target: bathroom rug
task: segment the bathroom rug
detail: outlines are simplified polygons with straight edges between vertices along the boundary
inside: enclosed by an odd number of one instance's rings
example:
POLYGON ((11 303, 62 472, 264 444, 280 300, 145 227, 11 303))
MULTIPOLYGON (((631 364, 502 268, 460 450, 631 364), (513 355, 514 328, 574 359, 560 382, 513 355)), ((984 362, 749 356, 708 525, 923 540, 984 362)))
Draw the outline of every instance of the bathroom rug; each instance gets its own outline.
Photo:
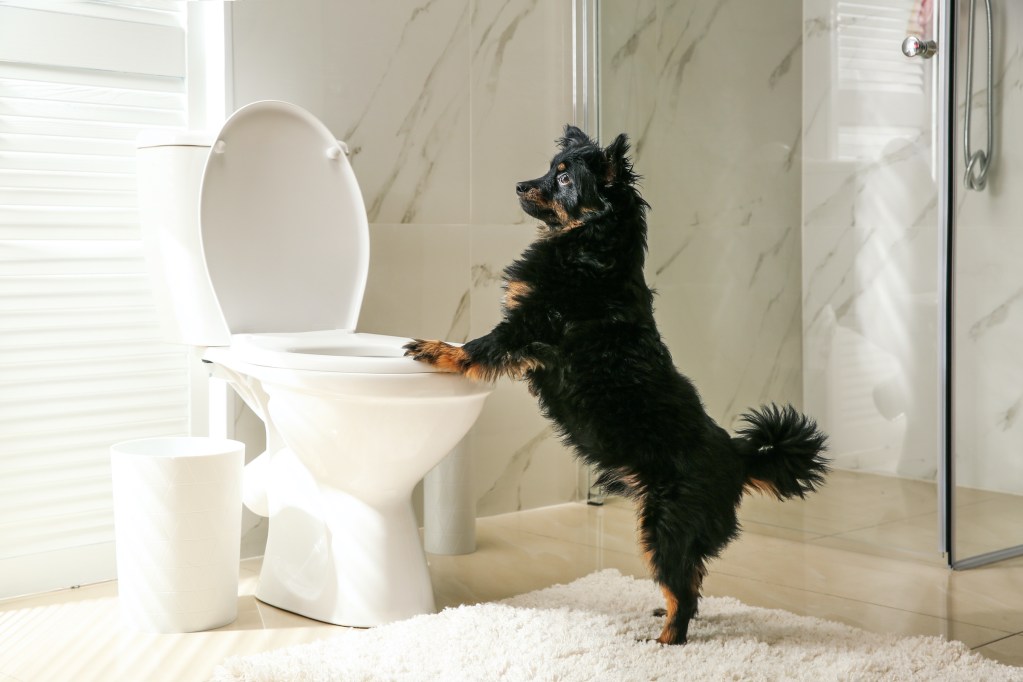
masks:
POLYGON ((704 597, 686 646, 665 646, 649 640, 660 631, 660 619, 651 613, 663 603, 661 591, 652 581, 624 576, 612 568, 572 581, 498 602, 457 607, 368 630, 342 630, 328 639, 250 656, 230 658, 214 671, 213 682, 460 681, 603 681, 694 680, 786 680, 872 682, 908 680, 980 682, 1023 681, 1023 669, 1003 665, 971 652, 965 644, 932 636, 905 637, 873 633, 842 624, 778 610, 751 607, 728 597, 704 597))

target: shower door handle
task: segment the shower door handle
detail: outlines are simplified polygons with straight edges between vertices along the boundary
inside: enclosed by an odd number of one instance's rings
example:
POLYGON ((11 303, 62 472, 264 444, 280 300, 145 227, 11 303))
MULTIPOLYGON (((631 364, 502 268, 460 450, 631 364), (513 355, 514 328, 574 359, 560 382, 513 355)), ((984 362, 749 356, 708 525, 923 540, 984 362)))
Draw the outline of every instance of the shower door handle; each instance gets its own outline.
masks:
POLYGON ((929 59, 934 56, 937 51, 937 43, 933 40, 925 40, 915 35, 909 35, 904 40, 902 44, 902 51, 905 56, 910 58, 919 56, 925 59, 929 59))

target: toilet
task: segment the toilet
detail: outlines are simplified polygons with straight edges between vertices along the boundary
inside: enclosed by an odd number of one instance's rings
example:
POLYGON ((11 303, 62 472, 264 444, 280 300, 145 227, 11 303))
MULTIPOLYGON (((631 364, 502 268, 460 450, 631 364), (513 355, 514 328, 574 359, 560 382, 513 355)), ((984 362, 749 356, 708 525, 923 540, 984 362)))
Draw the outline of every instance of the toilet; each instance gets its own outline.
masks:
POLYGON ((406 338, 355 331, 369 266, 368 220, 346 146, 309 112, 286 102, 267 101, 250 104, 235 112, 217 133, 146 131, 137 140, 139 207, 145 251, 165 339, 198 348, 213 375, 226 379, 266 425, 267 449, 246 466, 242 491, 246 507, 269 519, 268 541, 255 597, 263 602, 320 621, 364 628, 435 611, 433 592, 411 500, 412 488, 463 438, 477 418, 491 389, 404 357, 406 338))

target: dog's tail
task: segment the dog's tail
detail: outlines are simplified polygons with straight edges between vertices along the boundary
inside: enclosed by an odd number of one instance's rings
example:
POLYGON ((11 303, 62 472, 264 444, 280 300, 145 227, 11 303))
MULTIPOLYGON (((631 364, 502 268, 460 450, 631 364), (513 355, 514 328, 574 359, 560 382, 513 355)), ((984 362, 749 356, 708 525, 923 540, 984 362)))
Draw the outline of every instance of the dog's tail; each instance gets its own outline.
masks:
POLYGON ((798 412, 790 405, 781 408, 773 404, 753 410, 741 417, 747 426, 739 430, 733 442, 745 462, 746 472, 744 485, 747 491, 756 490, 773 494, 780 500, 797 496, 801 498, 820 487, 829 468, 829 460, 822 455, 826 449, 827 438, 812 419, 798 412))

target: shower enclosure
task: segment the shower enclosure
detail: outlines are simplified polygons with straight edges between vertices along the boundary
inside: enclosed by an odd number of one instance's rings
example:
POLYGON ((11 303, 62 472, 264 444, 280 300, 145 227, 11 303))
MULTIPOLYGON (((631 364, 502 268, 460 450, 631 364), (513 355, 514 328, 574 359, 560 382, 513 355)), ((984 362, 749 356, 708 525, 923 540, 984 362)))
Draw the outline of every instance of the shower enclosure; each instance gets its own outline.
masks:
POLYGON ((680 369, 694 379, 711 414, 727 428, 751 405, 790 401, 814 416, 829 435, 835 470, 824 490, 804 501, 746 500, 742 522, 749 529, 824 545, 887 553, 910 553, 961 568, 1023 553, 1023 357, 1023 166, 1023 3, 979 0, 973 27, 971 3, 939 0, 576 0, 577 117, 603 139, 629 132, 644 194, 651 204, 647 277, 656 290, 658 323, 680 369))

